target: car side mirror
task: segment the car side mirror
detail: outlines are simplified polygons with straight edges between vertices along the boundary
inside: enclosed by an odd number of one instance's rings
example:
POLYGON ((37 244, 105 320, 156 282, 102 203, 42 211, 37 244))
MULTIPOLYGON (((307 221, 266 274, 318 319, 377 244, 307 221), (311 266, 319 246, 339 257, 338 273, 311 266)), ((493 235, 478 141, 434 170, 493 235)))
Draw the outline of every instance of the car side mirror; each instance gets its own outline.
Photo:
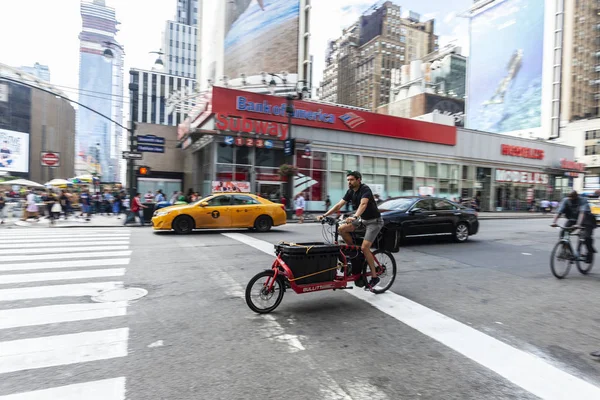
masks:
POLYGON ((411 210, 410 213, 412 215, 422 214, 423 213, 423 209, 419 208, 415 208, 411 210))
POLYGON ((205 207, 209 206, 209 203, 207 202, 201 202, 200 205, 201 207, 205 207))

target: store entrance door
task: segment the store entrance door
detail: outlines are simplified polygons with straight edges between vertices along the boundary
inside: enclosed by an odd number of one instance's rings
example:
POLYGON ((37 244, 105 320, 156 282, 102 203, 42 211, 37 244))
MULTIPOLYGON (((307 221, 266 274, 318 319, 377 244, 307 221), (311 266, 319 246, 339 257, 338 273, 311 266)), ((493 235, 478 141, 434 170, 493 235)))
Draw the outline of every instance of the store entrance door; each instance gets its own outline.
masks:
POLYGON ((281 182, 257 182, 257 190, 256 194, 264 198, 274 202, 279 202, 282 194, 283 187, 281 182))

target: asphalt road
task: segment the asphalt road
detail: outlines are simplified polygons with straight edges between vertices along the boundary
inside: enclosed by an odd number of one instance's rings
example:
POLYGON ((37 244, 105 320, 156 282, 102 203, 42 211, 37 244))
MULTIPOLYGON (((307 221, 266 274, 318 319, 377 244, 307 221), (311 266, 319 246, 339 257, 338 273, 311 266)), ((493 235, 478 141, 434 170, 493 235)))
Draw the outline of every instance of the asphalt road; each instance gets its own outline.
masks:
MULTIPOLYGON (((87 387, 98 382, 124 383, 127 399, 373 399, 524 399, 547 398, 600 399, 600 363, 587 355, 599 348, 600 266, 584 277, 574 269, 567 279, 559 281, 552 276, 547 262, 559 231, 548 227, 549 220, 502 220, 481 222, 480 233, 461 245, 443 239, 407 242, 395 256, 399 273, 390 294, 375 295, 359 289, 298 295, 288 291, 278 309, 267 316, 254 314, 243 301, 243 289, 254 274, 271 266, 270 244, 280 241, 309 242, 322 240, 320 224, 288 225, 263 234, 246 231, 216 232, 200 231, 188 236, 154 234, 147 228, 127 228, 128 238, 115 240, 132 250, 123 275, 116 278, 76 278, 43 282, 47 274, 27 283, 14 274, 50 272, 55 269, 18 270, 29 259, 10 261, 12 267, 2 268, 4 258, 24 251, 8 242, 16 230, 0 235, 0 244, 14 253, 0 252, 0 400, 21 400, 27 397, 9 395, 73 385, 87 387), (52 305, 90 304, 89 295, 15 300, 15 289, 33 288, 32 293, 45 292, 38 287, 114 281, 148 290, 148 295, 128 305, 125 312, 111 317, 24 326, 28 308, 52 305), (50 353, 45 366, 23 363, 28 344, 14 341, 33 337, 54 346, 52 337, 76 333, 113 331, 127 329, 125 351, 104 359, 77 357, 68 365, 50 353), (5 318, 9 310, 21 310, 10 318, 5 318)), ((41 244, 53 237, 72 247, 88 237, 85 247, 97 246, 107 260, 121 259, 95 230, 64 229, 47 237, 39 233, 41 244)), ((74 272, 100 269, 88 250, 76 253, 60 250, 41 254, 40 266, 50 260, 74 260, 67 254, 74 254, 76 265, 59 271, 74 272)), ((60 397, 110 400, 124 398, 120 390, 99 396, 60 397)), ((68 354, 74 344, 61 344, 68 354)))

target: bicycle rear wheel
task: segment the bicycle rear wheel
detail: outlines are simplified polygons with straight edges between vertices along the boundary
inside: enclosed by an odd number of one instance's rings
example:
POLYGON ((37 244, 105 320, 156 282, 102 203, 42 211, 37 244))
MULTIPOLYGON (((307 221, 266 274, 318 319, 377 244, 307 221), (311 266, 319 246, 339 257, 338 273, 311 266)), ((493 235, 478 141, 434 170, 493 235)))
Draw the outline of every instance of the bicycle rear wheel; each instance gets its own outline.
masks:
POLYGON ((563 279, 567 276, 569 272, 574 259, 573 253, 570 244, 560 241, 555 245, 553 250, 552 250, 550 263, 551 271, 554 276, 559 279, 563 279))
MULTIPOLYGON (((393 284, 394 283, 397 271, 396 262, 394 256, 388 251, 377 249, 372 253, 376 260, 376 267, 380 281, 372 290, 373 293, 380 294, 390 289, 393 284)), ((367 265, 367 275, 370 276, 370 270, 367 265)))
POLYGON ((585 275, 589 273, 593 266, 594 259, 594 255, 592 252, 589 256, 589 264, 588 261, 588 253, 587 246, 581 241, 579 241, 578 246, 578 252, 579 256, 578 260, 576 264, 579 272, 585 275))

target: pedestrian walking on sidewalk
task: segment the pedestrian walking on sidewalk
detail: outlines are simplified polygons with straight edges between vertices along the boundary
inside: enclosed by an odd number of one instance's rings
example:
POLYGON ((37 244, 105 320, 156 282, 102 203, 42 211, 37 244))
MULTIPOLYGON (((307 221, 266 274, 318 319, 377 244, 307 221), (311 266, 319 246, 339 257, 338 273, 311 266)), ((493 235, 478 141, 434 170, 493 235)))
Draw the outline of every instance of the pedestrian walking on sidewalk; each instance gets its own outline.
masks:
POLYGON ((301 193, 297 195, 295 202, 296 215, 298 218, 300 225, 304 220, 305 200, 302 193, 301 193))
POLYGON ((80 217, 81 216, 82 218, 85 213, 86 215, 86 221, 90 221, 91 203, 92 199, 88 189, 86 187, 80 195, 81 213, 80 217))
POLYGON ((36 222, 38 222, 39 218, 38 214, 39 210, 35 200, 36 197, 33 191, 29 190, 27 195, 26 198, 26 203, 27 205, 24 216, 23 221, 26 221, 31 217, 35 218, 36 222))
POLYGON ((4 196, 0 191, 0 225, 4 224, 5 215, 6 201, 4 196))
POLYGON ((138 191, 135 196, 131 201, 131 205, 130 210, 131 212, 129 217, 125 219, 124 227, 125 227, 131 218, 131 222, 135 222, 135 216, 139 217, 140 221, 140 226, 144 226, 144 220, 143 209, 148 207, 143 205, 141 201, 141 195, 138 191))

